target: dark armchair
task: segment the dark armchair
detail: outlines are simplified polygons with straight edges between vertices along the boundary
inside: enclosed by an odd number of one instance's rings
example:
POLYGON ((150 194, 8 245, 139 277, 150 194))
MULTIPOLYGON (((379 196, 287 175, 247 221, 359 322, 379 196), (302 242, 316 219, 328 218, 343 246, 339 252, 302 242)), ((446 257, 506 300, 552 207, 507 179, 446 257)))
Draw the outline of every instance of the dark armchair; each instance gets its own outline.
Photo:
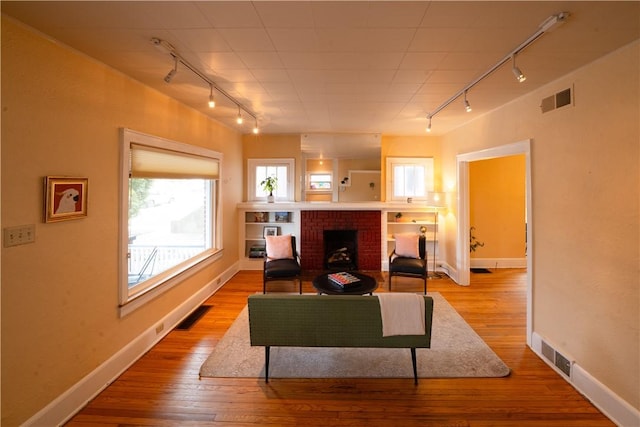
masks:
POLYGON ((264 260, 263 281, 263 293, 266 293, 266 286, 268 281, 289 281, 287 280, 297 281, 299 286, 299 293, 302 294, 302 285, 300 259, 296 247, 296 240, 294 235, 284 235, 282 236, 270 236, 266 237, 266 252, 264 260))
POLYGON ((398 235, 396 238, 396 247, 389 257, 389 290, 391 290, 392 276, 403 276, 423 279, 424 284, 424 293, 426 296, 427 290, 427 262, 426 239, 424 235, 416 236, 405 235, 405 236, 398 235))

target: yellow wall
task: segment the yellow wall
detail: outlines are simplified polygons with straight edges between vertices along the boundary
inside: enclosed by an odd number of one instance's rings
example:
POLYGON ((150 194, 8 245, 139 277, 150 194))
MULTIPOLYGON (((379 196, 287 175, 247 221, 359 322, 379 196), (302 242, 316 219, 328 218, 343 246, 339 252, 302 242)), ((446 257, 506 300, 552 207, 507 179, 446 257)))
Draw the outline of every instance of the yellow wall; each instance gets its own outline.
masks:
POLYGON ((2 227, 30 224, 36 225, 36 243, 2 249, 2 425, 13 426, 25 421, 200 289, 210 280, 238 261, 236 204, 241 201, 242 166, 241 137, 237 132, 111 69, 38 35, 3 17, 2 22, 2 176, 1 186, 2 227), (223 202, 224 256, 221 260, 124 318, 119 318, 118 295, 119 127, 125 127, 166 138, 209 148, 223 153, 223 202), (89 177, 88 217, 80 220, 46 224, 42 222, 43 202, 42 178, 47 175, 65 175, 89 177))
POLYGON ((387 157, 434 157, 434 191, 446 191, 442 179, 441 146, 439 137, 429 136, 423 136, 395 136, 383 135, 381 139, 381 169, 382 173, 381 192, 381 200, 386 202, 386 165, 387 157))
MULTIPOLYGON (((533 238, 533 330, 573 359, 596 379, 636 408, 640 410, 640 276, 638 267, 640 263, 640 179, 639 175, 640 149, 639 108, 640 41, 627 46, 443 136, 442 141, 442 180, 456 182, 456 155, 531 139, 533 238), (539 107, 541 99, 569 87, 574 87, 575 105, 542 114, 539 107)), ((456 230, 447 223, 447 261, 455 261, 456 230)), ((449 215, 455 220, 457 213, 454 209, 449 215)))
MULTIPOLYGON (((243 158, 243 172, 245 177, 247 170, 247 159, 256 158, 293 158, 295 162, 295 182, 294 199, 299 202, 301 198, 301 187, 300 178, 302 171, 300 141, 300 135, 284 135, 250 134, 242 136, 243 158)), ((242 192, 243 200, 247 201, 247 189, 245 184, 242 192)))
MULTIPOLYGON (((2 227, 36 223, 36 243, 2 250, 2 425, 20 424, 83 377, 238 259, 236 204, 247 196, 243 180, 247 157, 295 157, 296 177, 300 177, 300 136, 240 136, 234 131, 116 72, 2 19, 2 227), (223 174, 225 251, 224 259, 122 320, 117 309, 118 128, 123 126, 166 138, 208 147, 225 153, 223 174), (89 216, 82 220, 53 224, 42 224, 42 177, 51 173, 89 177, 89 216)), ((640 410, 639 372, 640 284, 638 269, 640 262, 639 94, 639 81, 628 77, 640 75, 640 43, 635 43, 574 72, 441 137, 411 136, 382 136, 381 167, 384 178, 386 156, 434 156, 436 167, 436 190, 456 191, 456 155, 532 138, 532 206, 534 242, 533 288, 533 329, 559 347, 599 381, 640 410), (541 99, 573 85, 576 105, 541 115, 539 108, 541 99)), ((450 265, 456 265, 456 197, 446 217, 446 236, 441 254, 450 265)), ((299 201, 300 181, 296 181, 296 196, 299 201)), ((385 194, 383 177, 380 194, 385 194)))
POLYGON ((470 225, 475 228, 474 234, 478 241, 485 244, 471 253, 471 258, 496 259, 514 258, 521 259, 525 257, 525 229, 526 225, 525 210, 525 155, 518 155, 493 159, 470 162, 469 167, 469 199, 470 225))

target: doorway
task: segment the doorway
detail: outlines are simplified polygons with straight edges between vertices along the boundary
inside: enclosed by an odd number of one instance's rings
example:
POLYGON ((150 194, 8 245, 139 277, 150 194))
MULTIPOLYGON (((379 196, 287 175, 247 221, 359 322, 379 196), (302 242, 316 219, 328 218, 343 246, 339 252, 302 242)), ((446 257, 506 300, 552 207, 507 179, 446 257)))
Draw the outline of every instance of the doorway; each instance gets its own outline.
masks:
POLYGON ((525 191, 526 209, 526 240, 527 246, 526 251, 527 255, 526 260, 527 267, 526 314, 526 334, 527 344, 531 347, 532 323, 532 282, 533 248, 531 194, 531 160, 530 151, 531 139, 465 154, 456 155, 458 182, 458 217, 456 265, 458 284, 467 287, 470 283, 470 245, 468 235, 470 226, 469 189, 469 162, 503 157, 521 154, 525 156, 526 187, 525 191))

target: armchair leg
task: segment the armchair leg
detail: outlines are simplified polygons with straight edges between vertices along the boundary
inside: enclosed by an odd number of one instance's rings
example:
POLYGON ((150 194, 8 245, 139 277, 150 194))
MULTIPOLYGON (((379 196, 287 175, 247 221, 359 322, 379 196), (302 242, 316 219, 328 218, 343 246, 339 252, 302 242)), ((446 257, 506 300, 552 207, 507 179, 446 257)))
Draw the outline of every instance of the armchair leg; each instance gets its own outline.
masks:
POLYGON ((417 363, 416 352, 416 348, 411 348, 411 355, 413 368, 414 378, 414 385, 418 385, 417 363))

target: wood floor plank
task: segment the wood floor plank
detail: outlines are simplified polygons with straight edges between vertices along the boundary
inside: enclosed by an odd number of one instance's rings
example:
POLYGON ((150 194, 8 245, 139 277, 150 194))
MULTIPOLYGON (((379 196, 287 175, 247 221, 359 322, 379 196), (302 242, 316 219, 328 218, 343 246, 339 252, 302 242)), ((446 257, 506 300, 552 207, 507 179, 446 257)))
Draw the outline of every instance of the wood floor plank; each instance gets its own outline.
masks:
MULTIPOLYGON (((69 421, 67 426, 290 426, 431 426, 474 427, 497 426, 593 427, 614 425, 526 346, 526 271, 521 269, 500 269, 488 274, 472 274, 472 286, 460 287, 447 278, 428 280, 429 291, 439 291, 511 369, 513 374, 505 378, 428 379, 415 386, 404 379, 278 379, 266 384, 263 379, 243 378, 198 378, 199 368, 244 307, 248 296, 262 290, 261 271, 241 271, 204 304, 213 306, 190 330, 174 330, 69 421)), ((393 291, 420 292, 421 281, 405 278, 394 278, 393 291)), ((388 283, 386 273, 370 272, 380 281, 378 292, 386 292, 388 283)), ((303 292, 315 292, 310 282, 314 275, 311 271, 303 282, 303 292)), ((279 291, 292 292, 292 287, 284 283, 279 291)))

